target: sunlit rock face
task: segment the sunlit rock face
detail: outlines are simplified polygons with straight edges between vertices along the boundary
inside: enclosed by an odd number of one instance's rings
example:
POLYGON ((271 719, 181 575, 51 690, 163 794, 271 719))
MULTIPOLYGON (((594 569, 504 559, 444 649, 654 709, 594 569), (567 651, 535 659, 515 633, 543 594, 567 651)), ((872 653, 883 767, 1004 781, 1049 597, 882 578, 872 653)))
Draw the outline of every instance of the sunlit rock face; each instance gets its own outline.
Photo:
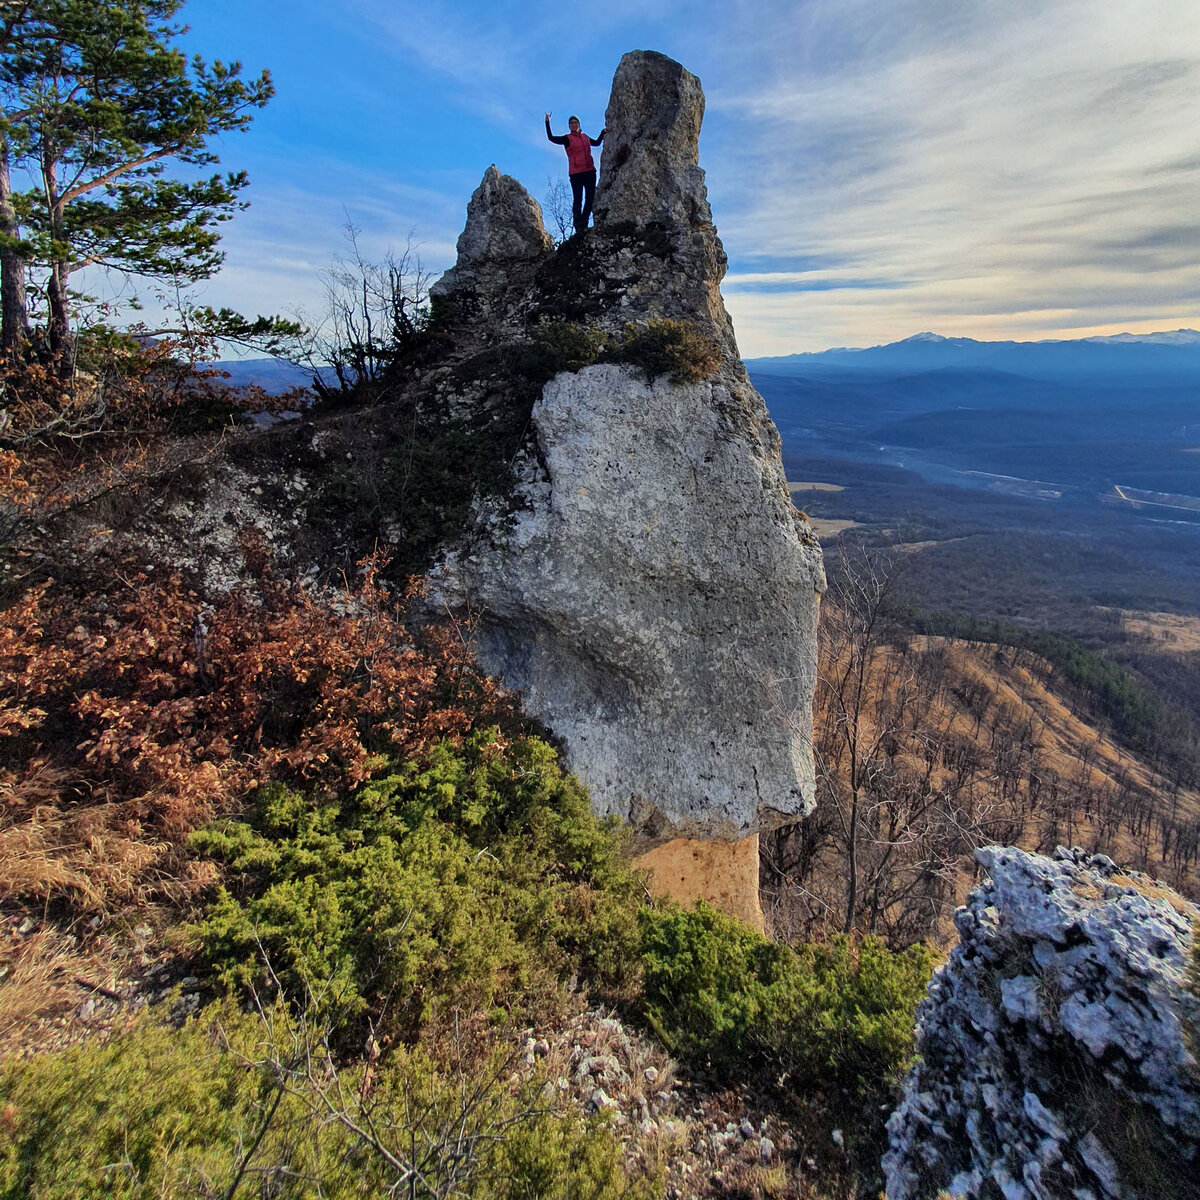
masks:
POLYGON ((1185 1037, 1186 1026, 1200 1019, 1200 1006, 1184 985, 1196 907, 1145 876, 1119 870, 1107 857, 1060 849, 1053 858, 991 846, 975 855, 990 877, 955 915, 960 942, 934 980, 918 1017, 918 1066, 907 1080, 904 1100, 888 1122, 889 1148, 884 1158, 888 1200, 922 1200, 940 1195, 1018 1200, 1194 1196, 1200 1173, 1200 1074, 1185 1037))
MULTIPOLYGON (((478 500, 468 529, 446 546, 432 573, 434 603, 474 615, 482 664, 523 693, 525 707, 562 739, 567 763, 590 787, 595 809, 630 819, 644 847, 679 836, 733 840, 802 816, 812 807, 811 715, 818 596, 824 585, 819 545, 788 496, 777 431, 744 372, 719 290, 726 260, 712 221, 696 151, 704 98, 698 80, 663 55, 635 51, 621 60, 609 105, 595 227, 553 251, 539 252, 525 202, 508 183, 501 209, 495 182, 476 193, 468 220, 493 232, 460 242, 459 263, 437 288, 448 312, 495 311, 502 331, 523 322, 527 339, 547 317, 617 339, 631 326, 663 318, 688 322, 717 347, 715 367, 699 382, 678 383, 667 373, 651 379, 636 365, 602 363, 554 375, 532 402, 526 442, 511 464, 511 494, 478 500), (493 231, 507 219, 524 222, 518 288, 476 248, 509 243, 493 231)), ((461 405, 489 390, 463 385, 461 405)), ((464 337, 479 328, 459 317, 464 337)))
POLYGON ((699 79, 670 58, 656 52, 636 51, 625 54, 615 75, 604 122, 607 130, 596 197, 597 224, 661 222, 684 227, 697 227, 712 223, 703 170, 698 166, 698 140, 706 104, 699 79))

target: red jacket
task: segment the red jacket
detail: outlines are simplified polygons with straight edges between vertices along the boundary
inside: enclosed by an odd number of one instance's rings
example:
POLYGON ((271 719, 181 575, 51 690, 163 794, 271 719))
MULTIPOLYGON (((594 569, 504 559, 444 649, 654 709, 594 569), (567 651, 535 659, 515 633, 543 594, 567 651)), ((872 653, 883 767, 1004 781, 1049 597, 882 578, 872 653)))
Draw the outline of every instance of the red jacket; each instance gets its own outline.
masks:
POLYGON ((605 131, 602 130, 599 138, 593 139, 581 132, 558 136, 551 134, 549 119, 546 123, 547 136, 550 141, 565 147, 568 156, 569 174, 576 174, 594 170, 595 166, 591 151, 592 146, 602 145, 605 131))

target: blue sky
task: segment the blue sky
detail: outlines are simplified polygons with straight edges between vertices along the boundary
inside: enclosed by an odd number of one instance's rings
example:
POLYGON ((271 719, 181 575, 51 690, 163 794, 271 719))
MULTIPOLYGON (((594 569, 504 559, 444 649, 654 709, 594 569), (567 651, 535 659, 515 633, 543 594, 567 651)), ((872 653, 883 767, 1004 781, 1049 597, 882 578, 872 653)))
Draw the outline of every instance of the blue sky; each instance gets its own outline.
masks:
POLYGON ((611 0, 602 5, 354 0, 189 0, 180 14, 190 25, 187 48, 272 71, 278 93, 248 133, 228 136, 220 146, 224 166, 249 170, 251 208, 225 228, 226 267, 206 288, 205 301, 257 312, 320 312, 320 270, 339 249, 347 212, 371 255, 412 237, 425 267, 437 273, 450 265, 470 194, 493 161, 543 200, 550 178, 565 176, 565 155, 544 140, 542 112, 553 109, 556 128, 577 112, 589 133, 600 130, 614 69, 626 49, 656 49, 673 56, 701 78, 708 102, 700 158, 731 269, 723 288, 743 354, 753 356, 891 341, 927 329, 948 335, 1017 339, 1200 326, 1200 2, 1187 0, 611 0))

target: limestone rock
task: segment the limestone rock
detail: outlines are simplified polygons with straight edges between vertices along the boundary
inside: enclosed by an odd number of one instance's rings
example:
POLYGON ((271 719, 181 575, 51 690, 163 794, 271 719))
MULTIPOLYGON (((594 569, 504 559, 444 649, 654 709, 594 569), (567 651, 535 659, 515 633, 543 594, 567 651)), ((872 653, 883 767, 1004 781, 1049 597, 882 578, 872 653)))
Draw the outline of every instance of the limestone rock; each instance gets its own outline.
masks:
POLYGON ((917 1023, 919 1064, 907 1081, 904 1100, 888 1122, 889 1148, 883 1159, 889 1200, 934 1197, 942 1187, 952 1196, 1039 1200, 1062 1197, 1129 1198, 1194 1195, 1200 1172, 1200 1075, 1183 1037, 1185 1023, 1200 1018, 1200 1006, 1183 985, 1196 907, 1136 872, 1121 873, 1108 858, 1059 849, 1054 858, 990 846, 976 855, 991 877, 955 916, 960 942, 931 985, 917 1023))
POLYGON ((676 837, 738 839, 804 815, 812 806, 811 720, 817 603, 824 584, 819 545, 787 494, 777 432, 744 370, 718 288, 727 264, 709 212, 696 149, 704 98, 697 79, 663 55, 635 52, 621 60, 610 100, 597 225, 544 256, 522 203, 498 201, 501 177, 491 168, 473 202, 457 265, 435 291, 454 300, 481 293, 477 280, 509 282, 484 287, 491 317, 460 316, 448 336, 468 341, 484 327, 489 343, 446 374, 440 408, 425 419, 464 421, 478 439, 515 414, 527 440, 506 462, 512 480, 505 495, 480 491, 467 527, 445 544, 431 574, 433 607, 471 613, 477 623, 480 662, 523 694, 524 707, 563 740, 565 762, 590 787, 596 810, 629 818, 644 849, 676 837), (628 327, 666 318, 696 327, 720 352, 715 369, 700 383, 676 383, 666 374, 649 381, 638 365, 599 364, 558 374, 532 395, 502 378, 547 318, 587 327, 593 336, 618 342, 628 327), (495 224, 514 208, 523 228, 515 255, 495 224))
POLYGON ((735 839, 810 811, 813 781, 808 739, 820 552, 788 500, 777 449, 764 420, 751 420, 723 385, 641 381, 627 368, 600 365, 550 381, 532 410, 539 451, 526 464, 533 473, 511 531, 448 555, 433 581, 480 615, 481 660, 524 694, 525 707, 565 740, 567 764, 591 787, 594 809, 630 818, 648 842, 680 836, 735 839))
POLYGON ((673 60, 658 52, 633 51, 624 55, 615 74, 605 118, 606 134, 594 207, 597 224, 665 222, 685 226, 711 223, 703 170, 698 166, 698 142, 705 102, 699 79, 673 60))
POLYGON ((731 362, 740 362, 733 331, 718 288, 728 266, 725 252, 716 231, 707 198, 704 171, 698 166, 698 139, 704 111, 704 96, 699 80, 675 61, 657 52, 635 51, 625 54, 615 74, 606 114, 607 133, 601 160, 595 208, 596 227, 584 242, 578 253, 586 261, 592 248, 598 261, 586 265, 611 283, 618 302, 609 306, 607 326, 619 328, 624 321, 658 317, 706 321, 731 362))
POLYGON ((488 168, 468 204, 466 225, 458 240, 456 265, 430 288, 431 295, 444 300, 457 295, 462 303, 474 302, 474 316, 501 316, 506 303, 512 308, 513 298, 528 284, 538 264, 551 249, 551 238, 545 230, 540 206, 517 179, 500 172, 494 164, 488 168))

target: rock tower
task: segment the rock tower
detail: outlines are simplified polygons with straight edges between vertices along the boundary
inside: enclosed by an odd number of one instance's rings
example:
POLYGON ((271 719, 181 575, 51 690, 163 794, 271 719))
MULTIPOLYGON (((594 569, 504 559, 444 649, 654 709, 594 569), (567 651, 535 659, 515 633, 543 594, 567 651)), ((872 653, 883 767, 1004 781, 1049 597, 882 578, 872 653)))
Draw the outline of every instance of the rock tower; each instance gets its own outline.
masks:
POLYGON ((595 810, 627 819, 663 888, 683 896, 703 895, 757 920, 757 833, 805 815, 813 805, 811 718, 818 597, 824 585, 819 545, 787 492, 777 432, 742 365, 718 286, 727 266, 697 161, 704 98, 698 79, 661 53, 633 52, 621 59, 609 101, 594 227, 551 251, 538 207, 517 181, 490 167, 470 203, 456 265, 433 289, 451 335, 475 354, 445 385, 449 410, 473 409, 483 426, 519 401, 501 385, 496 359, 554 336, 584 345, 597 362, 555 371, 532 398, 525 441, 512 460, 508 494, 477 499, 467 526, 445 546, 432 573, 435 604, 474 615, 482 664, 522 693, 526 709, 562 740, 567 764, 590 787, 595 810), (701 377, 687 380, 628 361, 628 347, 683 331, 710 357, 701 377))

